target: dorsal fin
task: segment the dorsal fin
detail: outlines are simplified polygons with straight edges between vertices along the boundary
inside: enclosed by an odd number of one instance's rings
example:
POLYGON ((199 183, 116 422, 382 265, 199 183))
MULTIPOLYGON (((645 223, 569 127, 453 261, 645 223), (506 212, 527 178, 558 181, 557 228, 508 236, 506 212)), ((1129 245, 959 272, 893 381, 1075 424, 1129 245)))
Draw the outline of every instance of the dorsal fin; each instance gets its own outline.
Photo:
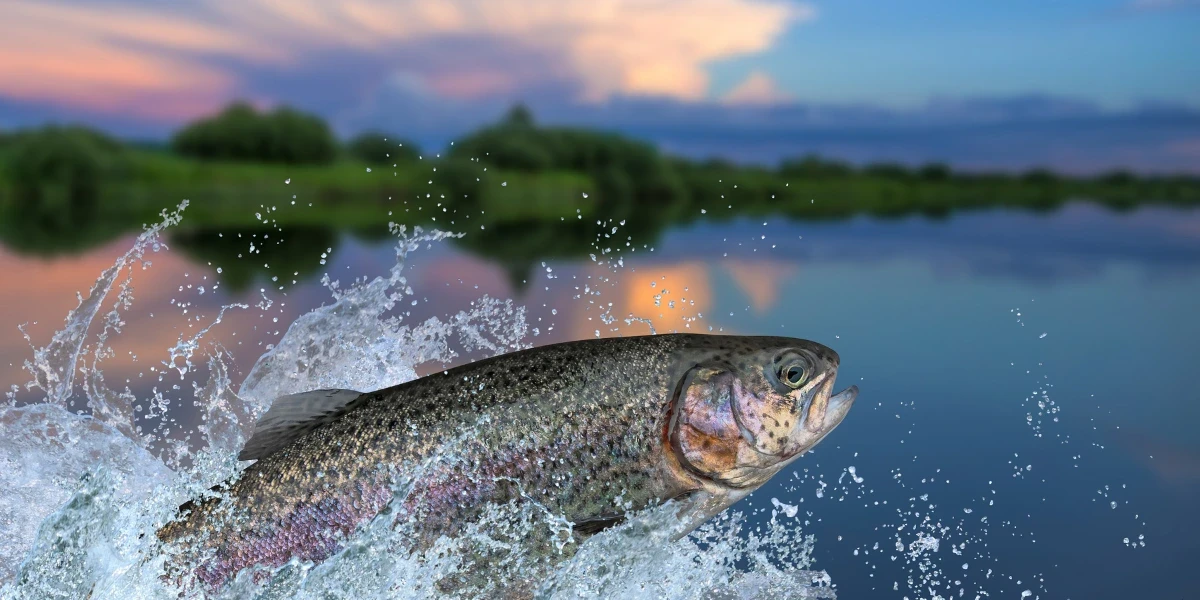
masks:
POLYGON ((324 416, 329 415, 361 395, 359 391, 336 389, 322 389, 302 393, 283 396, 276 399, 269 409, 257 422, 252 436, 238 456, 238 460, 256 460, 264 458, 298 438, 312 429, 324 416))

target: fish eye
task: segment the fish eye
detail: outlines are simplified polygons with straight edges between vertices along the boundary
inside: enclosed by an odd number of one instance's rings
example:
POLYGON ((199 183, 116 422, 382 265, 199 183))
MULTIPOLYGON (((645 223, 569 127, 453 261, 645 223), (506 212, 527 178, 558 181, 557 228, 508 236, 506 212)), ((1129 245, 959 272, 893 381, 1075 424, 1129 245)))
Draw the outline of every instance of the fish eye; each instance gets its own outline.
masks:
POLYGON ((805 364, 800 361, 792 361, 792 362, 781 365, 778 372, 778 377, 781 382, 794 389, 802 386, 808 378, 808 371, 805 364))

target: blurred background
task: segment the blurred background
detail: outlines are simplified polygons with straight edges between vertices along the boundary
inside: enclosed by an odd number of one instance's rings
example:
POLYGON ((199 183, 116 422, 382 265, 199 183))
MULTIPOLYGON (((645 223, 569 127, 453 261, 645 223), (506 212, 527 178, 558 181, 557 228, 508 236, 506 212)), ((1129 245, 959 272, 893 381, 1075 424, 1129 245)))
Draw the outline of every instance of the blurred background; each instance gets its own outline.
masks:
MULTIPOLYGON (((320 277, 378 276, 395 260, 388 221, 466 232, 465 236, 412 259, 413 321, 459 309, 484 293, 526 305, 535 343, 657 330, 781 333, 826 341, 842 352, 846 381, 864 378, 864 407, 824 458, 837 468, 853 462, 881 491, 848 493, 852 501, 817 507, 818 562, 851 597, 888 597, 905 575, 860 557, 912 491, 882 492, 900 466, 955 476, 940 498, 956 518, 1001 490, 996 530, 974 563, 1007 574, 977 588, 1072 598, 1183 597, 1199 590, 1184 557, 1197 555, 1195 500, 1200 492, 1199 402, 1192 375, 1200 348, 1200 78, 1200 3, 1192 0, 812 2, 781 0, 621 0, 281 1, 5 0, 0 12, 0 385, 21 384, 31 343, 43 345, 94 279, 164 209, 191 202, 152 270, 136 274, 140 312, 127 315, 125 355, 135 360, 108 367, 141 397, 152 386, 146 373, 187 330, 228 303, 284 298, 269 311, 233 313, 210 336, 232 348, 243 372, 298 314, 329 299, 320 277), (1038 406, 1051 378, 1070 423, 1038 406), (1013 474, 1014 453, 1039 459, 1037 475, 1013 474), (1097 575, 1095 564, 1123 565, 1097 575)), ((963 536, 979 541, 988 527, 974 524, 963 536)))
POLYGON ((193 198, 192 227, 231 217, 232 207, 254 205, 290 176, 313 203, 340 202, 335 216, 315 220, 344 227, 375 222, 356 208, 434 190, 450 199, 496 206, 490 219, 513 221, 540 217, 564 202, 558 191, 593 190, 594 198, 580 205, 656 204, 651 220, 666 222, 717 200, 722 179, 745 178, 746 203, 795 214, 813 194, 839 197, 839 203, 807 215, 938 213, 963 205, 1017 204, 1045 209, 1077 196, 1115 206, 1147 201, 1194 202, 1200 167, 1200 43, 1191 33, 1200 22, 1200 6, 1189 0, 1014 2, 979 7, 927 0, 889 7, 854 1, 833 4, 756 0, 556 2, 522 1, 283 3, 260 0, 167 5, 129 0, 30 2, 6 2, 0 30, 0 197, 4 246, 23 253, 76 251, 101 243, 183 197, 193 198), (522 178, 523 191, 547 204, 505 202, 494 187, 465 176, 471 160, 492 166, 489 179, 522 178), (432 185, 425 165, 444 163, 432 185))

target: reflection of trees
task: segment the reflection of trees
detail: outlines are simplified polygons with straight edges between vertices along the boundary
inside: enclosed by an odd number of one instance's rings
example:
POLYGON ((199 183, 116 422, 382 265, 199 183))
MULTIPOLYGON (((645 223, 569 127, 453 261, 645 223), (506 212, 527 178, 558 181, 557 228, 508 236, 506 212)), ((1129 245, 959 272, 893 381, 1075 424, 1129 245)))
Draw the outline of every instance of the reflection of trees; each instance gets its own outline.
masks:
POLYGON ((178 230, 171 235, 172 247, 197 262, 208 263, 223 270, 219 280, 232 292, 243 291, 256 281, 269 281, 272 276, 279 276, 279 285, 285 285, 321 270, 320 256, 328 248, 337 248, 338 232, 334 227, 295 226, 285 228, 283 232, 271 228, 206 230, 178 230), (256 252, 249 251, 252 242, 256 252))
MULTIPOLYGON (((399 210, 390 218, 412 224, 467 231, 468 237, 455 243, 476 254, 503 263, 514 286, 528 278, 530 266, 545 258, 577 258, 603 250, 593 245, 600 233, 601 240, 622 247, 627 235, 635 244, 653 243, 665 229, 694 222, 779 215, 795 221, 839 220, 863 214, 882 220, 918 215, 939 220, 959 211, 1005 207, 1043 213, 1057 210, 1071 199, 1088 200, 1117 212, 1147 204, 1147 193, 1167 204, 1194 204, 1185 182, 1163 181, 1159 189, 1143 181, 1139 186, 1124 181, 1093 188, 1044 178, 922 182, 840 179, 793 181, 790 186, 766 172, 672 167, 636 174, 611 166, 598 169, 581 181, 526 174, 504 189, 496 183, 508 175, 483 173, 481 164, 453 159, 439 163, 431 176, 430 198, 407 199, 410 212, 399 210), (563 205, 578 197, 578 189, 591 190, 582 220, 563 205), (451 215, 472 216, 456 225, 426 220, 448 208, 451 215), (623 221, 615 240, 604 240, 602 232, 623 221), (526 202, 518 210, 504 210, 508 203, 526 202)), ((231 218, 223 207, 237 207, 262 201, 249 185, 244 199, 234 192, 209 205, 199 197, 185 216, 185 230, 174 234, 176 245, 198 259, 224 267, 229 287, 247 286, 259 275, 290 281, 291 273, 317 269, 320 251, 336 243, 337 232, 348 232, 365 241, 383 240, 389 236, 383 223, 364 227, 364 214, 380 206, 378 195, 347 190, 334 196, 326 190, 316 197, 316 206, 297 213, 277 213, 283 242, 256 243, 262 254, 247 254, 250 240, 280 234, 272 229, 227 225, 231 218)), ((122 203, 139 189, 112 183, 93 191, 45 181, 36 187, 0 189, 0 240, 8 248, 30 254, 79 252, 138 229, 158 213, 122 203)))
MULTIPOLYGON (((458 244, 504 264, 515 286, 527 278, 532 264, 547 257, 581 257, 596 251, 597 221, 610 221, 635 243, 652 243, 664 229, 702 220, 779 216, 804 221, 842 219, 862 214, 885 220, 917 215, 940 220, 957 211, 1004 207, 1043 212, 1055 210, 1071 199, 1087 200, 1120 212, 1148 203, 1200 205, 1200 183, 1193 177, 1142 177, 1119 171, 1088 179, 1062 177, 1040 169, 1017 175, 954 172, 945 165, 876 164, 863 168, 814 156, 784 161, 777 167, 737 165, 720 159, 700 161, 664 155, 651 144, 606 132, 539 125, 527 109, 517 106, 503 120, 458 139, 443 158, 417 160, 414 146, 375 132, 351 140, 346 152, 379 165, 399 165, 377 176, 346 165, 312 166, 336 159, 335 139, 321 120, 284 108, 263 115, 248 105, 235 104, 219 115, 187 127, 174 138, 175 150, 201 157, 298 164, 293 175, 311 187, 291 190, 314 202, 304 214, 273 215, 284 229, 284 243, 255 244, 262 254, 248 255, 250 233, 269 234, 271 230, 237 229, 237 211, 268 201, 284 174, 266 164, 207 164, 197 171, 199 163, 124 149, 120 142, 86 129, 49 127, 0 137, 0 237, 8 247, 39 254, 84 250, 156 218, 155 192, 169 190, 163 197, 189 197, 195 202, 184 218, 188 231, 174 234, 180 249, 224 267, 229 287, 245 286, 260 275, 310 271, 318 266, 316 247, 332 247, 337 233, 354 227, 356 237, 379 241, 388 235, 385 227, 362 228, 377 219, 380 208, 405 204, 392 218, 414 224, 444 213, 471 234, 458 244), (570 219, 575 208, 583 211, 584 219, 570 219)), ((440 220, 422 224, 456 228, 440 220)))
POLYGON ((375 244, 396 238, 386 225, 381 223, 377 225, 367 227, 359 226, 340 230, 349 235, 355 239, 368 244, 375 244))
POLYGON ((46 256, 82 252, 110 241, 132 230, 131 220, 124 215, 100 214, 92 208, 81 210, 50 211, 15 203, 0 209, 0 242, 7 249, 23 254, 46 256))
MULTIPOLYGON (((520 287, 538 262, 551 258, 580 258, 607 248, 623 248, 628 236, 635 245, 654 243, 666 229, 696 222, 776 215, 799 221, 843 219, 865 214, 882 220, 918 215, 940 220, 957 211, 1005 206, 1038 212, 1056 211, 1072 196, 1055 182, 1040 181, 966 189, 952 185, 897 182, 885 184, 836 182, 785 187, 768 180, 699 171, 661 172, 637 183, 620 169, 600 169, 591 177, 593 203, 579 220, 553 202, 505 216, 483 209, 481 195, 500 193, 474 180, 481 168, 476 164, 447 160, 433 177, 436 188, 445 191, 445 198, 423 199, 425 212, 418 212, 410 199, 411 212, 394 214, 396 221, 466 231, 467 237, 453 242, 465 250, 503 265, 513 286, 520 287), (459 215, 473 215, 456 226, 425 220, 442 213, 437 201, 459 215), (620 229, 610 240, 603 237, 615 225, 620 229)), ((325 199, 313 210, 321 213, 323 225, 288 223, 286 214, 278 214, 282 233, 275 229, 207 224, 217 215, 211 210, 192 210, 185 217, 184 229, 172 234, 174 246, 196 260, 223 267, 223 280, 229 288, 240 289, 273 275, 288 283, 294 271, 305 275, 318 269, 320 252, 337 244, 338 233, 349 233, 370 243, 391 237, 383 225, 364 227, 358 204, 377 203, 377 198, 349 193, 335 203, 325 199), (258 252, 248 254, 252 239, 258 252)), ((43 255, 81 251, 134 231, 153 216, 126 211, 117 200, 125 194, 116 187, 100 190, 101 201, 76 201, 67 196, 40 195, 37 203, 0 191, 0 242, 15 251, 43 255)), ((1093 201, 1118 212, 1140 205, 1134 191, 1093 201)), ((535 176, 486 202, 516 202, 527 195, 521 190, 542 184, 535 176)), ((558 191, 538 192, 553 199, 558 191)))
POLYGON ((552 220, 490 223, 482 230, 469 230, 464 237, 454 240, 455 245, 467 251, 494 262, 503 268, 512 287, 519 290, 525 287, 541 261, 552 259, 574 259, 594 254, 598 257, 627 251, 626 242, 633 244, 640 250, 642 245, 655 243, 663 231, 673 223, 665 218, 667 211, 643 208, 643 212, 635 214, 623 209, 617 214, 605 213, 582 219, 552 220), (618 229, 616 234, 610 233, 615 225, 618 229), (612 250, 607 255, 602 252, 607 248, 612 250), (603 221, 604 225, 596 225, 597 220, 603 221), (626 225, 618 225, 622 219, 626 225))

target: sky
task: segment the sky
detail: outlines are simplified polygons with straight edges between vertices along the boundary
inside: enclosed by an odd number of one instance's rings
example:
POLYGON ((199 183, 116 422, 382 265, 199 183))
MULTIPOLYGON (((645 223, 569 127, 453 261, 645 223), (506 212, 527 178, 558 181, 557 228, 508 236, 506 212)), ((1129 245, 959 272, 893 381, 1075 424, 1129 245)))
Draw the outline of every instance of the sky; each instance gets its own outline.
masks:
POLYGON ((980 167, 1051 163, 1079 171, 1125 165, 1140 169, 1200 170, 1200 35, 1200 0, 1006 0, 1000 3, 909 0, 904 2, 756 0, 199 0, 183 4, 141 0, 0 0, 0 128, 54 121, 85 122, 125 136, 163 138, 185 122, 214 112, 236 98, 267 106, 284 103, 320 113, 342 134, 380 127, 436 147, 498 116, 515 101, 527 102, 541 120, 606 127, 653 139, 676 152, 760 161, 802 151, 834 152, 850 159, 947 160, 980 167), (1002 139, 978 129, 985 125, 1002 130, 1002 139))

